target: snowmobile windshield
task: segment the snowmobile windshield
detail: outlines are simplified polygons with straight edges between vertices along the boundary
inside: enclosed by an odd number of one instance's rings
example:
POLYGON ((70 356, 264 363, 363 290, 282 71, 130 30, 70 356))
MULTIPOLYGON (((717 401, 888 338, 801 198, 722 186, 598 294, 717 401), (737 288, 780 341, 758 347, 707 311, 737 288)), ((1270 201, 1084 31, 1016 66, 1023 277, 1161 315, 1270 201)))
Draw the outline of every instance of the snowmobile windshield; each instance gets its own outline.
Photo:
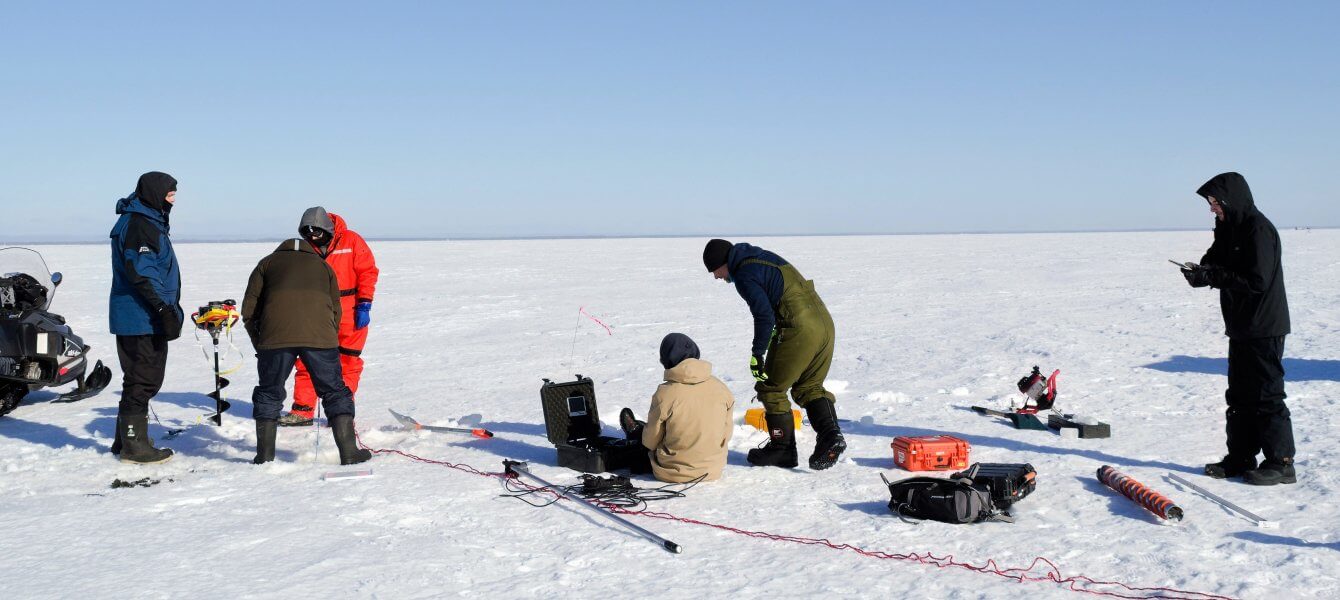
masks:
POLYGON ((0 308, 26 310, 46 310, 50 307, 56 288, 51 274, 40 253, 28 248, 16 247, 0 248, 0 308))

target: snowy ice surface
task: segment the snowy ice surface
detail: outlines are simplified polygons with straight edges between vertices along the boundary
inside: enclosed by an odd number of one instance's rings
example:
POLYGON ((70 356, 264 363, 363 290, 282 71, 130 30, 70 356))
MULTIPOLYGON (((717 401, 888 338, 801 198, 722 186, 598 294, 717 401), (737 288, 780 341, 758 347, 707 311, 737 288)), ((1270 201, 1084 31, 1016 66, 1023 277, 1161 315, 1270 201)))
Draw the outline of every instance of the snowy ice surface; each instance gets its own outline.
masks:
MULTIPOLYGON (((1337 383, 1340 379, 1339 230, 1282 231, 1293 330, 1286 347, 1289 394, 1298 445, 1299 484, 1262 489, 1199 476, 1199 466, 1222 455, 1226 342, 1214 291, 1190 289, 1167 259, 1197 260, 1210 241, 1210 232, 773 238, 748 240, 780 253, 813 279, 835 318, 839 338, 831 375, 850 447, 840 464, 825 472, 748 467, 743 455, 765 437, 746 426, 737 427, 724 477, 652 509, 740 529, 831 540, 871 551, 949 555, 964 563, 1022 569, 1044 556, 1068 576, 1247 598, 1338 597, 1337 383), (1039 474, 1038 491, 1016 506, 1015 524, 908 524, 889 514, 880 472, 896 480, 889 444, 894 436, 952 432, 971 441, 973 461, 1033 463, 1039 474), (1009 405, 1016 381, 1034 366, 1061 370, 1059 407, 1111 423, 1112 439, 1084 440, 1022 429, 965 410, 971 404, 1009 405), (1096 482, 1095 470, 1108 463, 1178 501, 1188 518, 1167 524, 1096 482), (1267 531, 1168 481, 1172 471, 1282 525, 1267 531)), ((120 383, 92 399, 61 405, 41 391, 0 422, 0 587, 4 598, 589 597, 879 597, 954 598, 1075 597, 1067 585, 864 556, 856 552, 750 537, 706 526, 635 516, 629 519, 683 545, 677 556, 566 502, 539 509, 503 496, 499 480, 383 453, 369 463, 373 478, 323 482, 323 473, 341 470, 328 430, 280 429, 278 461, 254 467, 250 393, 256 378, 250 345, 240 330, 235 341, 246 359, 224 394, 235 404, 219 428, 200 424, 211 388, 210 367, 190 333, 172 344, 168 378, 155 403, 154 436, 183 425, 174 460, 160 466, 123 466, 107 453, 120 383), (109 489, 112 479, 163 479, 150 488, 109 489)), ((737 419, 754 403, 747 365, 751 319, 742 299, 701 269, 699 239, 373 242, 382 271, 357 407, 366 444, 498 473, 504 457, 529 461, 536 475, 572 484, 576 474, 556 466, 538 406, 541 377, 592 376, 608 434, 622 406, 644 414, 660 375, 656 348, 662 335, 677 330, 693 336, 737 398, 737 419), (400 431, 387 408, 439 425, 478 412, 496 439, 400 431), (578 310, 611 326, 612 335, 578 310)), ((118 373, 113 339, 107 332, 108 249, 92 245, 39 247, 52 269, 65 272, 54 306, 118 373)), ((185 307, 243 294, 247 274, 274 244, 180 244, 185 307)), ((798 434, 803 457, 815 441, 808 428, 798 434)), ((1075 587, 1134 595, 1119 588, 1079 584, 1075 587)))

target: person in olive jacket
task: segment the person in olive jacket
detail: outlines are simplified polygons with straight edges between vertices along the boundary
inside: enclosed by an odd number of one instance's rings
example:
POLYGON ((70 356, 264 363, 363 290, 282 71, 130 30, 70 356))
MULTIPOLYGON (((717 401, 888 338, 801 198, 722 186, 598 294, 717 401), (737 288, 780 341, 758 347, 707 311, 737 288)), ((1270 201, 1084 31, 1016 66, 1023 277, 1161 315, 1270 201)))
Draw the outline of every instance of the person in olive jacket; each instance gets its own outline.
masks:
POLYGON ((1205 465, 1205 473, 1213 478, 1243 477, 1245 482, 1256 485, 1292 484, 1296 482, 1294 463, 1295 450, 1290 412, 1285 403, 1283 356, 1284 341, 1291 328, 1284 283, 1281 240, 1275 227, 1257 208, 1244 176, 1230 171, 1213 177, 1196 191, 1207 201, 1215 217, 1214 242, 1198 264, 1186 264, 1182 272, 1191 286, 1218 288, 1221 309, 1229 340, 1226 427, 1228 453, 1221 462, 1205 465), (1258 467, 1257 454, 1263 454, 1264 460, 1258 467))
POLYGON ((353 424, 354 408, 352 393, 342 379, 338 348, 338 329, 341 318, 340 292, 334 271, 306 240, 295 238, 282 242, 275 251, 261 260, 250 276, 242 307, 244 326, 257 352, 258 384, 252 392, 257 435, 257 454, 253 462, 257 465, 274 460, 277 423, 286 397, 285 385, 297 359, 301 359, 308 370, 331 426, 342 464, 356 464, 370 459, 371 452, 358 448, 353 424))
POLYGON ((813 282, 804 278, 792 264, 776 254, 746 243, 734 244, 722 239, 712 239, 706 244, 703 254, 704 265, 715 278, 734 284, 736 291, 746 302, 753 317, 754 327, 750 364, 758 400, 764 405, 769 437, 767 445, 748 451, 747 460, 752 465, 794 468, 798 463, 792 408, 787 393, 806 411, 816 435, 814 451, 809 458, 810 469, 821 470, 833 467, 847 447, 836 414, 835 395, 823 386, 834 356, 836 334, 834 323, 813 282))

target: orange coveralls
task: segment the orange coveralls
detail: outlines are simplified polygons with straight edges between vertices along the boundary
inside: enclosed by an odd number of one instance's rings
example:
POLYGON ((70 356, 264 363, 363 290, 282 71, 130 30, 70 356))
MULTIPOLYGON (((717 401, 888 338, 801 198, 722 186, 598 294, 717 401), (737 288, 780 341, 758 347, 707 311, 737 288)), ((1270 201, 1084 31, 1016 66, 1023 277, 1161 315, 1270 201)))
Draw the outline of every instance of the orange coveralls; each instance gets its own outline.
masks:
MULTIPOLYGON (((341 321, 339 327, 339 349, 343 378, 350 390, 356 394, 364 363, 361 354, 367 339, 369 326, 357 331, 354 327, 354 304, 373 301, 379 273, 373 254, 364 239, 357 233, 348 229, 344 220, 338 214, 330 213, 334 226, 332 240, 325 250, 324 257, 336 274, 341 296, 341 321)), ((300 360, 296 364, 295 386, 291 413, 311 419, 318 400, 308 372, 300 360)))

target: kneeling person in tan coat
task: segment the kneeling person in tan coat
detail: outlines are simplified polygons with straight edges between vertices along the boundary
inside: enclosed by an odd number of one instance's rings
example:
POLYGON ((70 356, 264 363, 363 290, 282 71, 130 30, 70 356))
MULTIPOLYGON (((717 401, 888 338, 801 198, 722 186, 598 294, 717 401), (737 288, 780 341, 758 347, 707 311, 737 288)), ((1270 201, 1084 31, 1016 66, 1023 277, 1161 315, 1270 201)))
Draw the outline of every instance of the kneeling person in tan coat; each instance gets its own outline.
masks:
POLYGON ((651 471, 658 480, 675 483, 718 479, 726 462, 729 441, 733 432, 732 414, 734 399, 728 388, 712 374, 712 364, 699 359, 700 353, 694 341, 682 333, 671 333, 664 338, 660 347, 660 361, 665 368, 664 381, 653 395, 646 423, 635 420, 631 410, 626 408, 620 413, 620 424, 629 439, 639 439, 648 450, 651 471))

